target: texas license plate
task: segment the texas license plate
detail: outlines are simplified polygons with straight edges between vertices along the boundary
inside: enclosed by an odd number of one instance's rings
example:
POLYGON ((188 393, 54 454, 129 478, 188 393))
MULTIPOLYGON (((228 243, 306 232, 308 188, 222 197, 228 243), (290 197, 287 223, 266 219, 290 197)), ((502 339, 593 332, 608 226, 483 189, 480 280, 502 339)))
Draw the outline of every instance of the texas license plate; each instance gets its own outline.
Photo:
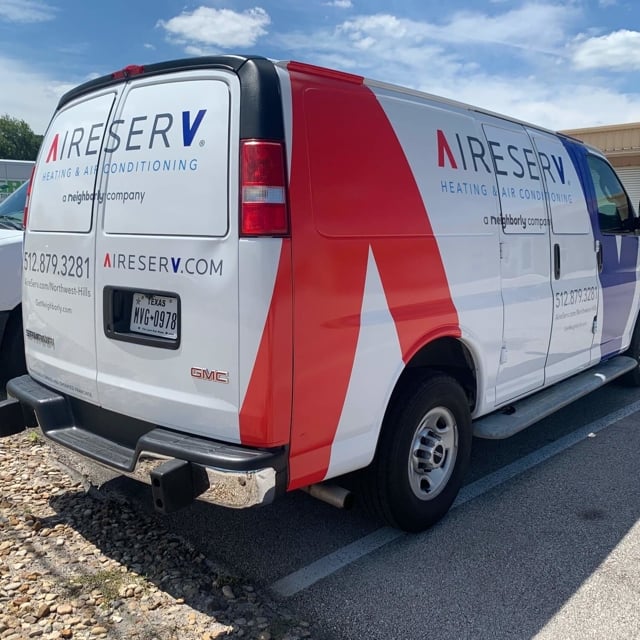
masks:
POLYGON ((130 330, 134 332, 171 339, 177 339, 178 333, 178 299, 174 297, 141 293, 137 292, 133 294, 130 324, 130 330))

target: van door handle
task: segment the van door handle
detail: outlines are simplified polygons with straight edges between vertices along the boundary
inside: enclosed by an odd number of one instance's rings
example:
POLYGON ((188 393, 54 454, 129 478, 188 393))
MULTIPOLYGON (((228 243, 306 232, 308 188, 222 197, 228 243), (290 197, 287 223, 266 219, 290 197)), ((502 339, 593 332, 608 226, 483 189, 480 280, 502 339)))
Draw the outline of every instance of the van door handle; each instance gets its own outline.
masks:
POLYGON ((603 268, 603 258, 602 243, 598 240, 597 239, 595 243, 596 247, 597 265, 598 269, 598 273, 601 273, 603 268))
POLYGON ((560 246, 556 243, 554 246, 554 277, 556 280, 560 279, 561 270, 560 261, 560 246))

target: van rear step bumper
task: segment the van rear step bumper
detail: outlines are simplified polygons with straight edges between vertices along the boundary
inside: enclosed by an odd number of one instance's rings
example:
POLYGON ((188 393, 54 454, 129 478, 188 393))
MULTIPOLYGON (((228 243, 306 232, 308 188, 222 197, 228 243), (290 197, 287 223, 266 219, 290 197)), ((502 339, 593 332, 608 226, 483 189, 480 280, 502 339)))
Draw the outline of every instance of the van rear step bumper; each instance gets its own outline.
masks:
MULTIPOLYGON (((278 492, 284 492, 286 471, 286 451, 282 448, 275 450, 254 449, 215 441, 158 427, 152 428, 138 438, 135 448, 129 448, 76 425, 70 403, 65 396, 39 383, 27 375, 10 380, 7 386, 8 399, 6 408, 0 408, 0 425, 4 414, 16 417, 15 400, 28 413, 33 412, 43 433, 58 445, 107 467, 151 485, 154 505, 159 512, 168 513, 188 505, 196 498, 218 505, 234 508, 242 508, 271 503, 278 492)), ((81 468, 81 473, 92 478, 81 468)))

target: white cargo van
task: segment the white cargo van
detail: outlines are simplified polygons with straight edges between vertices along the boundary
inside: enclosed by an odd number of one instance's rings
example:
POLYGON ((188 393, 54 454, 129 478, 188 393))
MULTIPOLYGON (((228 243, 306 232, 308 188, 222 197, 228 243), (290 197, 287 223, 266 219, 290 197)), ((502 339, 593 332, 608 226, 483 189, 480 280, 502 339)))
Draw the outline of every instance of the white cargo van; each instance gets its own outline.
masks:
POLYGON ((28 375, 10 380, 3 416, 17 415, 16 405, 34 412, 45 435, 83 457, 150 482, 156 507, 166 513, 199 498, 235 508, 263 504, 286 492, 304 487, 329 499, 344 499, 329 481, 359 469, 365 498, 390 524, 409 530, 423 530, 445 514, 462 484, 474 435, 505 438, 623 373, 638 384, 638 221, 618 178, 601 153, 567 137, 456 102, 322 68, 255 57, 220 56, 128 68, 80 86, 62 98, 43 142, 34 177, 25 237, 23 309, 28 375))
POLYGON ((29 182, 23 183, 7 198, 0 202, 0 384, 1 388, 0 399, 4 396, 4 386, 8 379, 26 372, 24 352, 21 301, 23 221, 24 209, 29 182))
POLYGON ((25 369, 21 306, 21 279, 22 257, 22 221, 27 185, 35 164, 31 161, 0 159, 0 388, 0 399, 4 394, 4 386, 9 378, 24 373, 25 369))

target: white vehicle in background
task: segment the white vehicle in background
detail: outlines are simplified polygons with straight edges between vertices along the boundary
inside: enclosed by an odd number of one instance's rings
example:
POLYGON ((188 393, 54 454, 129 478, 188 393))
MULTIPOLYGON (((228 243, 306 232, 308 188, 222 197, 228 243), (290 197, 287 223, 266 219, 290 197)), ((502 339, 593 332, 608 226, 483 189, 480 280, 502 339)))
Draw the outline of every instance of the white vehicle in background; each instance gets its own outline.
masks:
POLYGON ((29 180, 34 165, 34 161, 0 159, 0 203, 4 200, 16 190, 25 182, 29 180))
POLYGON ((7 380, 26 371, 22 327, 21 304, 22 253, 23 233, 23 215, 28 186, 28 181, 24 183, 6 199, 0 203, 0 384, 3 388, 7 380))

